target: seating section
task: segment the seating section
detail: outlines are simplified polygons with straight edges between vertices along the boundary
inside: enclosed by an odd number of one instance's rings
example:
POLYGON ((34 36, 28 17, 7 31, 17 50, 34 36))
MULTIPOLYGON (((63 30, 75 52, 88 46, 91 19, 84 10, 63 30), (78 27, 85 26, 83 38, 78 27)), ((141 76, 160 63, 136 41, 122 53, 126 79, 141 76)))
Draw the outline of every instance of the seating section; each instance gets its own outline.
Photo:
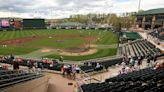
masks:
POLYGON ((162 92, 160 91, 164 90, 164 68, 163 68, 160 70, 154 70, 150 68, 148 68, 138 71, 126 74, 124 74, 108 79, 104 82, 100 83, 96 83, 86 84, 82 85, 81 87, 83 91, 84 92, 162 92))
MULTIPOLYGON (((52 62, 54 63, 50 62, 52 63, 48 62, 44 62, 40 60, 34 60, 32 61, 33 63, 37 62, 38 69, 39 68, 46 68, 51 70, 60 71, 61 71, 61 66, 62 68, 63 64, 60 64, 55 61, 52 62), (54 66, 49 66, 52 64, 54 66)), ((28 60, 29 61, 28 59, 22 59, 22 61, 19 61, 19 65, 24 66, 29 66, 28 60)), ((14 61, 10 58, 5 58, 5 59, 0 61, 0 62, 10 64, 14 63, 12 62, 14 61)))
POLYGON ((86 73, 92 72, 95 71, 101 71, 103 68, 101 64, 98 68, 97 66, 96 68, 97 64, 96 62, 86 62, 88 63, 84 63, 84 65, 82 65, 81 64, 80 69, 86 73))
POLYGON ((120 51, 122 55, 124 54, 128 56, 135 57, 143 57, 143 58, 152 55, 150 56, 156 55, 160 56, 161 54, 161 50, 159 48, 155 48, 157 47, 148 41, 146 40, 135 40, 137 41, 130 42, 126 44, 121 48, 123 50, 121 51, 120 51))
POLYGON ((155 81, 159 81, 157 80, 164 78, 164 68, 163 68, 160 70, 155 70, 151 68, 147 68, 139 71, 132 72, 127 74, 122 74, 112 78, 108 79, 106 79, 106 82, 113 82, 128 81, 135 81, 133 82, 137 81, 141 81, 145 82, 152 79, 155 81))
POLYGON ((16 84, 32 80, 40 77, 45 76, 43 74, 29 73, 28 73, 21 71, 6 70, 0 70, 0 89, 2 89, 16 84))
POLYGON ((48 68, 48 69, 57 71, 61 71, 61 67, 62 68, 64 64, 57 64, 53 65, 53 66, 48 68))
MULTIPOLYGON (((81 70, 85 72, 86 73, 92 72, 95 71, 100 71, 104 68, 102 67, 107 68, 109 67, 117 64, 121 64, 122 62, 122 58, 117 58, 115 59, 107 60, 103 60, 99 62, 98 63, 102 66, 100 68, 96 68, 96 62, 94 63, 95 62, 91 62, 91 65, 83 64, 85 65, 80 66, 81 70)), ((89 63, 89 62, 88 61, 88 63, 89 63)))
POLYGON ((157 31, 158 32, 154 31, 150 33, 148 33, 152 36, 157 38, 161 40, 164 40, 164 28, 159 30, 157 31))
POLYGON ((115 59, 107 60, 100 62, 101 65, 109 67, 110 66, 116 65, 117 64, 121 64, 122 62, 122 58, 117 58, 115 59))
POLYGON ((83 85, 82 88, 84 91, 82 92, 162 92, 163 89, 164 91, 164 81, 161 81, 157 86, 157 83, 152 81, 148 81, 147 83, 143 83, 139 81, 135 82, 127 81, 128 82, 123 82, 107 83, 108 82, 100 83, 95 83, 87 85, 83 85))

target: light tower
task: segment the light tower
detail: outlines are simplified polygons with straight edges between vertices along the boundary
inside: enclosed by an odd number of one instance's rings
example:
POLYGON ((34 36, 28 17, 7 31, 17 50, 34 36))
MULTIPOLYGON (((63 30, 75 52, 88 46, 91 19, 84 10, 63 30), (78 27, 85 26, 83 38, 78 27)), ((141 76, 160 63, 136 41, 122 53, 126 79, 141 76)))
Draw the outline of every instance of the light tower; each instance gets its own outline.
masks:
POLYGON ((139 0, 138 9, 139 12, 141 5, 141 0, 139 0))

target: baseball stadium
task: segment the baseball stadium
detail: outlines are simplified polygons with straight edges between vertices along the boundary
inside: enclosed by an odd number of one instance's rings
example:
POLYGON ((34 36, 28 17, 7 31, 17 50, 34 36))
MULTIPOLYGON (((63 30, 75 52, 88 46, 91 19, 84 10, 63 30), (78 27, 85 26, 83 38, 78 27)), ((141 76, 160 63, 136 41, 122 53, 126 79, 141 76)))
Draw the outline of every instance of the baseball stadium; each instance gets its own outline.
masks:
POLYGON ((155 3, 152 4, 141 0, 88 0, 94 3, 89 3, 86 1, 70 0, 69 2, 65 0, 50 0, 46 2, 42 0, 35 0, 31 1, 25 0, 20 1, 16 0, 11 1, 7 0, 5 2, 0 0, 0 92, 162 92, 164 89, 164 10, 162 0, 149 0, 155 3))

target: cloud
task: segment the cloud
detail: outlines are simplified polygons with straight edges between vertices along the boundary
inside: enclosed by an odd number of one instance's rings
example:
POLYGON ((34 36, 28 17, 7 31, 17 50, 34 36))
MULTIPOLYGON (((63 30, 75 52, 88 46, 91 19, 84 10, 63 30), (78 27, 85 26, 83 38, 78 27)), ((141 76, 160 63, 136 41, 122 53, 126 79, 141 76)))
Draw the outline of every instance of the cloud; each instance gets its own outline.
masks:
MULTIPOLYGON (((72 14, 78 14, 97 13, 111 13, 109 12, 116 13, 121 13, 126 12, 137 11, 138 9, 138 0, 46 0, 48 1, 42 0, 5 0, 0 0, 0 17, 8 17, 12 16, 19 17, 26 17, 30 18, 34 17, 49 18, 61 18, 68 17, 72 14)), ((146 10, 149 9, 163 7, 164 5, 164 4, 163 0, 141 0, 141 8, 146 10)))

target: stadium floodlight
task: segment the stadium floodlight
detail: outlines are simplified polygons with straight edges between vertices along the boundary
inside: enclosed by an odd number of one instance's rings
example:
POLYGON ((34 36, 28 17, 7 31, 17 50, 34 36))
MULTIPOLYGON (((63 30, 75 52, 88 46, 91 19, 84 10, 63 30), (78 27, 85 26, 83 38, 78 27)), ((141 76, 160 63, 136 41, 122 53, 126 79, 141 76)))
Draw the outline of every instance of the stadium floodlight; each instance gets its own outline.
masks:
POLYGON ((10 15, 9 17, 12 17, 12 12, 13 8, 11 7, 9 8, 8 8, 10 15))
POLYGON ((141 0, 139 0, 138 9, 139 12, 141 5, 141 0))

